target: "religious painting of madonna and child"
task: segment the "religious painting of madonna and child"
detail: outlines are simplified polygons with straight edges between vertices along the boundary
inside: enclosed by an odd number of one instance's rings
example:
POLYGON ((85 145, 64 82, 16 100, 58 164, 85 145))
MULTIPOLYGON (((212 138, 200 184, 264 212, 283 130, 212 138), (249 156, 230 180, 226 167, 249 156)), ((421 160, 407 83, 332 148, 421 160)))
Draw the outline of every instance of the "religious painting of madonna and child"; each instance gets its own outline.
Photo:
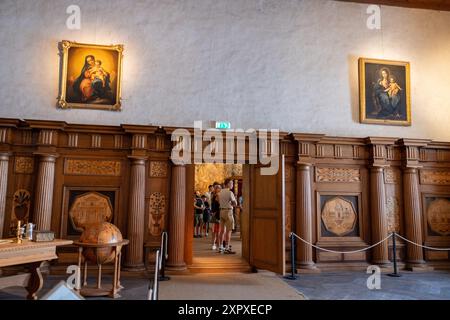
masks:
POLYGON ((410 67, 408 62, 391 61, 359 58, 359 77, 360 99, 360 119, 362 123, 367 123, 397 125, 407 126, 411 125, 410 88, 410 67))
POLYGON ((67 41, 61 41, 62 55, 62 70, 60 92, 58 103, 61 108, 103 109, 106 110, 121 110, 121 75, 122 57, 123 45, 113 45, 109 46, 84 44, 67 41))

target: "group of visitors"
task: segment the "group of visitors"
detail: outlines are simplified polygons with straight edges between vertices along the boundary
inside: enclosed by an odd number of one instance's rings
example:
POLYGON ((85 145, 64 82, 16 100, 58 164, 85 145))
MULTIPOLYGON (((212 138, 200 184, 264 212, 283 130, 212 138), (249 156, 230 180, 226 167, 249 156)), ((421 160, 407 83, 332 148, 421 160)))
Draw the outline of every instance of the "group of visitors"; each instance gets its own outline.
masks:
POLYGON ((208 187, 208 192, 200 196, 200 192, 196 191, 194 201, 194 212, 195 216, 194 238, 201 238, 204 234, 207 238, 210 227, 210 222, 212 225, 212 250, 218 250, 218 252, 226 254, 235 254, 231 247, 230 241, 232 232, 235 227, 235 223, 233 213, 233 209, 238 206, 234 193, 231 191, 233 187, 233 179, 225 179, 223 186, 219 183, 215 182, 208 187))

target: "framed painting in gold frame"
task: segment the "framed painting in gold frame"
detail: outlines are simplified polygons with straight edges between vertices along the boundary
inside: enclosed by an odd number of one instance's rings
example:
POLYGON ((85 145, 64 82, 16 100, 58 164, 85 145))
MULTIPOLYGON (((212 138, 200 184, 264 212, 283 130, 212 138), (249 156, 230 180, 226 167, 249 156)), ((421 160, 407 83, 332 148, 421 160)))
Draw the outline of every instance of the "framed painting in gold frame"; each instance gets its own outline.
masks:
POLYGON ((96 45, 79 43, 63 40, 60 46, 62 53, 62 61, 60 89, 58 101, 59 107, 64 108, 99 109, 106 110, 121 110, 121 79, 122 67, 123 45, 96 45))
POLYGON ((359 83, 360 105, 360 119, 361 123, 379 124, 409 126, 411 125, 410 78, 410 66, 409 62, 361 58, 359 60, 359 83))

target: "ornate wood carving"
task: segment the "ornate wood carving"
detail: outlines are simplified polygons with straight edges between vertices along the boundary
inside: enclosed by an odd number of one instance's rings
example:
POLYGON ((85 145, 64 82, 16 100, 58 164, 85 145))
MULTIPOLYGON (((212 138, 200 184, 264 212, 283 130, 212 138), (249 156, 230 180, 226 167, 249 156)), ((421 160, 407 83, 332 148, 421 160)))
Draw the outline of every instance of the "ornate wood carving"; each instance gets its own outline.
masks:
POLYGON ((31 196, 29 191, 24 189, 19 189, 14 192, 13 198, 13 202, 11 216, 10 225, 10 229, 16 228, 18 219, 19 219, 23 222, 28 221, 31 202, 31 196))
POLYGON ((114 148, 119 149, 123 147, 123 136, 121 135, 114 135, 114 148))
POLYGON ((29 174, 33 173, 34 169, 34 159, 31 157, 23 157, 17 156, 19 157, 15 157, 15 173, 29 174))
POLYGON ((104 195, 94 192, 91 192, 77 196, 69 211, 69 220, 75 230, 81 232, 84 230, 87 225, 103 222, 110 222, 112 218, 113 212, 112 206, 108 197, 104 195))
POLYGON ((392 168, 385 168, 384 175, 385 183, 388 184, 396 184, 400 183, 401 179, 401 174, 400 170, 392 168))
POLYGON ((427 210, 428 225, 433 231, 443 236, 447 236, 450 235, 450 201, 444 198, 438 198, 430 203, 427 210))
POLYGON ((360 173, 359 169, 349 168, 325 168, 315 167, 315 174, 316 182, 360 182, 360 173))
POLYGON ((392 196, 393 197, 388 197, 386 201, 386 208, 387 222, 388 226, 387 228, 389 233, 394 232, 399 232, 400 230, 400 207, 398 199, 396 197, 392 196))
POLYGON ((167 175, 167 163, 163 161, 151 161, 150 164, 150 177, 166 177, 167 175))
POLYGON ((76 133, 69 133, 68 136, 68 147, 74 147, 74 148, 78 146, 78 134, 76 133))
POLYGON ((50 130, 44 129, 40 131, 39 130, 38 143, 41 145, 50 145, 55 144, 55 141, 57 136, 57 132, 54 130, 50 130))
POLYGON ((450 185, 450 171, 446 170, 420 170, 420 184, 439 185, 450 185))
POLYGON ((32 142, 32 131, 30 130, 26 130, 22 131, 22 144, 27 145, 31 144, 32 142))
POLYGON ((0 143, 6 143, 7 138, 7 134, 8 128, 0 128, 0 143))
POLYGON ((92 134, 91 141, 91 147, 94 148, 100 148, 101 146, 101 135, 95 134, 93 136, 92 134))
POLYGON ((344 199, 340 197, 336 197, 327 201, 325 204, 321 214, 322 220, 326 229, 330 232, 338 236, 343 236, 349 233, 355 229, 357 215, 351 202, 344 199))
POLYGON ((150 215, 149 218, 149 228, 150 234, 154 236, 158 236, 161 234, 163 225, 163 219, 166 211, 166 196, 159 192, 155 192, 150 195, 149 210, 150 215))
POLYGON ((115 160, 97 160, 75 159, 65 159, 65 169, 64 173, 68 175, 92 175, 115 176, 120 176, 121 172, 121 161, 115 160))

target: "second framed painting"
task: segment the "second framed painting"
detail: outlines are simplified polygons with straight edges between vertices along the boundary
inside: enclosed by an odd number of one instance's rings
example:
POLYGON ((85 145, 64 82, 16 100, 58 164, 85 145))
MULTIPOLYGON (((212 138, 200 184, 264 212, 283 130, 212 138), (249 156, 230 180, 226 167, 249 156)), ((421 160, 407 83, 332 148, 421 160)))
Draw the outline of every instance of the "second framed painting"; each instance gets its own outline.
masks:
POLYGON ((411 126, 410 79, 410 66, 409 62, 359 58, 359 81, 360 103, 360 122, 365 123, 394 125, 411 126))

